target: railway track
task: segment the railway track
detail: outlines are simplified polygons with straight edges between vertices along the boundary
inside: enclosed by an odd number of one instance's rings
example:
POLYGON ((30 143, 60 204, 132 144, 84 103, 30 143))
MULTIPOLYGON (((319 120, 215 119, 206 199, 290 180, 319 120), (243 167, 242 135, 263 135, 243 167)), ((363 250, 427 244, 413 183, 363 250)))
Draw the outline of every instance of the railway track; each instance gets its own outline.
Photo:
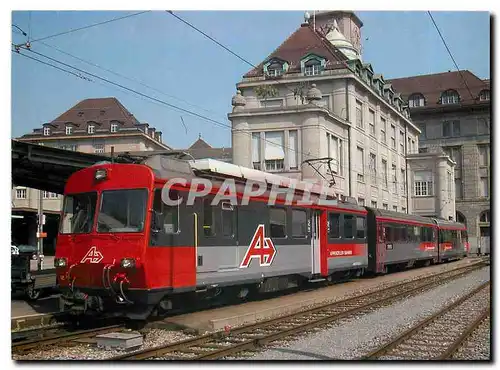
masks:
POLYGON ((252 352, 271 342, 309 330, 355 314, 368 311, 393 302, 404 297, 419 293, 463 276, 486 265, 482 263, 478 263, 471 266, 467 266, 425 277, 408 282, 397 284, 387 288, 337 302, 326 304, 303 311, 241 327, 232 329, 228 332, 219 332, 203 335, 180 342, 133 352, 110 358, 109 360, 136 360, 156 358, 161 359, 184 360, 196 360, 219 359, 245 352, 252 352))
POLYGON ((80 330, 72 331, 65 330, 64 328, 46 335, 42 335, 44 328, 37 330, 40 332, 40 336, 33 335, 31 339, 21 341, 12 343, 12 353, 24 353, 33 349, 61 343, 65 342, 69 342, 77 339, 93 337, 97 335, 115 331, 125 328, 124 324, 119 323, 117 324, 103 326, 80 330))
POLYGON ((486 282, 472 291, 429 317, 421 321, 392 340, 386 343, 362 358, 362 360, 444 360, 451 359, 457 351, 467 339, 490 314, 490 304, 489 294, 490 282, 486 282))

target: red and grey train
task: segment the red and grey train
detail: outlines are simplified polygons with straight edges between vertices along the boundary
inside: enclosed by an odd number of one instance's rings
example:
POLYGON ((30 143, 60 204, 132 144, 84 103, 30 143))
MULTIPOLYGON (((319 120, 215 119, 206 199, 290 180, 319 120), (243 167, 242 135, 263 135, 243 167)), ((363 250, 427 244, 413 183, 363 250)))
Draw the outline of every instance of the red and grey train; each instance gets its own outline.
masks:
POLYGON ((56 250, 55 264, 61 296, 61 308, 75 312, 116 314, 135 319, 144 319, 154 312, 163 312, 186 304, 190 299, 209 298, 224 293, 244 298, 251 291, 258 293, 282 290, 308 282, 336 280, 348 274, 359 276, 365 273, 386 273, 391 266, 426 265, 465 257, 467 250, 467 233, 463 224, 359 206, 348 202, 318 201, 321 192, 310 191, 312 204, 303 203, 304 189, 294 187, 292 202, 286 202, 288 195, 278 192, 274 206, 268 204, 274 185, 281 189, 287 188, 287 178, 210 159, 188 161, 165 155, 153 155, 132 163, 100 163, 74 173, 67 182, 56 250), (236 202, 225 200, 214 202, 227 178, 235 180, 236 202), (245 199, 244 191, 250 180, 255 180, 267 185, 261 194, 245 199), (190 190, 195 182, 197 193, 206 195, 194 197, 190 190), (205 189, 201 180, 209 180, 213 187, 205 189), (170 206, 165 200, 166 195, 176 203, 170 206), (186 181, 172 182, 173 178, 186 181), (174 184, 166 188, 166 182, 174 184))

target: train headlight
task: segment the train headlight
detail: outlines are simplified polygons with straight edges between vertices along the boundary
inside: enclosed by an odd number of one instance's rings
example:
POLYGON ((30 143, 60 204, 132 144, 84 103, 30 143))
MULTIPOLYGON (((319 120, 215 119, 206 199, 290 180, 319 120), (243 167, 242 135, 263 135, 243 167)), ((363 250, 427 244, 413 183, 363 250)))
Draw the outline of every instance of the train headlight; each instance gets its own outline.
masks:
POLYGON ((125 258, 121 260, 121 267, 124 268, 134 268, 135 266, 135 259, 131 258, 125 258))
POLYGON ((67 266, 67 259, 65 258, 55 258, 54 261, 54 266, 57 268, 63 267, 67 266))
POLYGON ((101 180, 106 179, 107 175, 107 173, 106 169, 97 169, 95 172, 95 180, 101 180))

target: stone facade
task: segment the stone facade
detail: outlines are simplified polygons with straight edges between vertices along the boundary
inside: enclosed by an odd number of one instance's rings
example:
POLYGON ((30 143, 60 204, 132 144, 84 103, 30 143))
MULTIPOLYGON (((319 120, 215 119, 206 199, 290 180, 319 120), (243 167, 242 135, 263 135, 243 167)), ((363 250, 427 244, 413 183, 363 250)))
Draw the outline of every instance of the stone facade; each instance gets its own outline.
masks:
POLYGON ((247 73, 237 86, 238 92, 232 99, 233 111, 228 116, 232 123, 233 163, 259 169, 329 186, 341 197, 355 198, 359 204, 403 212, 411 212, 411 204, 407 196, 408 170, 405 157, 409 153, 417 153, 419 130, 409 118, 409 113, 398 93, 379 75, 375 75, 370 64, 362 62, 359 55, 351 56, 355 49, 339 30, 337 20, 346 26, 353 18, 349 12, 323 12, 319 18, 322 31, 314 30, 310 18, 271 55, 255 69, 247 73), (276 65, 283 65, 283 70, 268 76, 265 71, 276 65), (317 58, 316 68, 307 67, 311 58, 317 58), (341 50, 348 50, 345 55, 341 50))
POLYGON ((425 98, 420 106, 410 108, 412 119, 421 130, 419 148, 420 153, 446 153, 456 162, 455 172, 456 220, 467 224, 471 251, 475 252, 482 242, 484 250, 489 242, 490 229, 491 185, 490 154, 490 116, 491 110, 489 80, 482 80, 468 71, 442 73, 435 75, 409 77, 390 81, 409 99, 422 91, 425 98), (440 98, 446 90, 457 92, 458 98, 454 104, 445 104, 440 98), (464 86, 463 79, 467 82, 467 87, 464 86))

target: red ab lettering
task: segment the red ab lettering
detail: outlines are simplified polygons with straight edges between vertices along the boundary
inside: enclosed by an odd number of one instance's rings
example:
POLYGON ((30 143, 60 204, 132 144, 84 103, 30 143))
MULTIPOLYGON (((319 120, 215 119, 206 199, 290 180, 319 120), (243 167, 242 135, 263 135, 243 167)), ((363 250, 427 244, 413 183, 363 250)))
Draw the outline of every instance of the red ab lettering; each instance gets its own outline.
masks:
POLYGON ((95 246, 93 246, 87 253, 83 258, 81 261, 81 263, 85 263, 87 261, 91 263, 98 263, 103 259, 103 255, 97 250, 95 246))
POLYGON ((259 263, 261 267, 270 266, 272 263, 276 254, 276 249, 271 239, 264 236, 264 225, 259 225, 253 237, 249 247, 242 262, 241 263, 240 268, 247 268, 253 258, 259 259, 259 263))

